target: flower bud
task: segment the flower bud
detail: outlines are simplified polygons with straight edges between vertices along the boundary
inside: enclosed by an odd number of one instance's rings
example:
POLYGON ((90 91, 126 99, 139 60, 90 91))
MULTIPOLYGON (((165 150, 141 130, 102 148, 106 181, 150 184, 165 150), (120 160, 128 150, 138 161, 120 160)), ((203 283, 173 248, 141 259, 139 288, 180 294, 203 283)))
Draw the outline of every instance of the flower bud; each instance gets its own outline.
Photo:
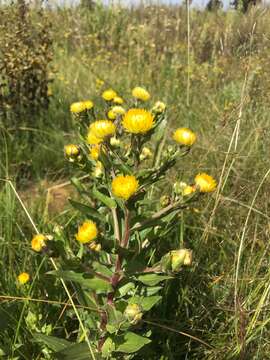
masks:
POLYGON ((100 252, 101 250, 101 244, 97 244, 96 242, 93 242, 89 244, 89 249, 95 252, 100 252))
POLYGON ((161 263, 163 271, 167 271, 178 272, 181 270, 182 266, 190 266, 192 263, 192 251, 189 249, 181 249, 177 250, 173 250, 168 253, 161 259, 161 263))
POLYGON ((177 272, 180 270, 183 265, 188 266, 190 266, 192 262, 192 251, 188 249, 181 249, 179 250, 175 250, 171 251, 171 268, 173 272, 177 272))
POLYGON ((96 166, 95 166, 93 171, 93 175, 95 178, 99 178, 103 175, 103 171, 104 169, 102 163, 99 161, 97 161, 96 166))
POLYGON ((166 109, 166 104, 164 102, 158 101, 154 104, 154 105, 152 109, 152 112, 158 115, 159 114, 163 113, 166 109))
POLYGON ((160 202, 161 207, 165 207, 169 205, 170 203, 170 196, 166 195, 163 195, 162 197, 161 195, 160 202))
POLYGON ((183 194, 183 190, 187 187, 187 184, 186 183, 181 181, 181 182, 178 181, 174 183, 173 186, 174 191, 176 195, 181 195, 183 194))
POLYGON ((72 162, 79 161, 80 161, 82 157, 81 154, 80 147, 78 145, 74 144, 67 144, 69 145, 65 145, 64 148, 65 155, 68 161, 72 162))
POLYGON ((119 147, 121 143, 120 140, 115 137, 111 137, 110 140, 110 145, 114 147, 119 147))
POLYGON ((124 312, 124 315, 130 323, 134 325, 138 323, 142 318, 143 315, 141 306, 140 306, 137 304, 128 304, 124 312))
POLYGON ((142 151, 140 155, 140 160, 142 161, 146 159, 151 158, 153 155, 151 150, 147 147, 143 147, 142 150, 142 151))

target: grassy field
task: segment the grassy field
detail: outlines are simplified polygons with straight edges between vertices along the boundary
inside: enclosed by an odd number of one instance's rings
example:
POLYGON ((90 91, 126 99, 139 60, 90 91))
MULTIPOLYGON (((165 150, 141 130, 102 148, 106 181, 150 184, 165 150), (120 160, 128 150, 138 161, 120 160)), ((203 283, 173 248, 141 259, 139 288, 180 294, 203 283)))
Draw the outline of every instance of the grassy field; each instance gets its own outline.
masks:
MULTIPOLYGON (((269 10, 257 8, 244 15, 235 11, 211 13, 191 10, 189 15, 184 7, 146 6, 130 9, 115 6, 105 7, 97 5, 93 9, 77 8, 47 10, 52 24, 54 54, 51 68, 50 103, 48 111, 41 115, 29 114, 34 119, 29 126, 25 117, 15 128, 4 119, 1 126, 0 250, 1 257, 0 296, 0 357, 4 359, 52 359, 48 349, 35 340, 35 333, 50 334, 69 339, 77 334, 78 324, 61 284, 52 282, 46 272, 52 269, 52 263, 40 256, 34 256, 29 245, 34 232, 32 220, 39 231, 55 233, 60 226, 67 231, 66 236, 73 236, 77 217, 66 199, 74 193, 67 183, 71 170, 63 156, 63 144, 77 141, 77 137, 69 106, 74 101, 90 98, 99 105, 101 89, 112 87, 125 98, 134 86, 143 85, 151 94, 151 103, 160 100, 167 104, 169 124, 168 138, 172 129, 181 126, 191 127, 197 134, 198 140, 191 153, 156 191, 158 197, 167 193, 168 179, 172 184, 177 180, 192 181, 194 174, 203 171, 210 173, 219 181, 217 191, 183 214, 180 225, 183 244, 193 249, 194 261, 192 268, 163 288, 167 298, 150 313, 153 345, 147 359, 219 359, 270 359, 269 322, 270 269, 269 264, 269 168, 270 33, 269 10), (20 286, 16 279, 22 270, 31 274, 30 285, 20 286), (20 201, 26 205, 24 210, 20 201)), ((80 314, 85 321, 87 314, 82 310, 80 314)), ((146 359, 139 354, 138 359, 146 359)))

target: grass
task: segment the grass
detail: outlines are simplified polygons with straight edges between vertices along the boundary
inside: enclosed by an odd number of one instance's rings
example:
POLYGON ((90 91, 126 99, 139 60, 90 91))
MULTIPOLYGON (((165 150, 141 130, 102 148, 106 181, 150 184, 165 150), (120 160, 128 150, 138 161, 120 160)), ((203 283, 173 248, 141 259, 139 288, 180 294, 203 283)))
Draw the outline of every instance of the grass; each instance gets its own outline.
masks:
MULTIPOLYGON (((199 139, 190 156, 178 165, 178 171, 171 175, 172 184, 177 178, 190 182, 198 171, 211 172, 219 181, 218 191, 210 199, 205 199, 189 212, 183 214, 182 223, 168 247, 181 241, 194 250, 194 267, 164 289, 168 299, 154 311, 148 325, 152 330, 156 350, 150 349, 146 359, 269 359, 269 300, 270 284, 269 261, 269 138, 268 134, 269 110, 269 10, 255 9, 246 15, 235 12, 208 13, 192 10, 190 14, 190 49, 188 58, 187 19, 185 9, 180 7, 141 6, 133 9, 123 9, 116 6, 107 8, 97 5, 93 11, 79 8, 50 10, 54 33, 54 53, 53 68, 55 80, 52 85, 53 94, 49 111, 37 119, 31 129, 24 125, 15 132, 7 123, 1 127, 1 179, 10 179, 21 197, 44 180, 65 182, 70 174, 62 155, 63 144, 75 140, 68 104, 78 99, 90 98, 99 103, 100 90, 96 85, 96 79, 101 77, 107 87, 112 86, 123 96, 135 85, 142 84, 150 91, 154 100, 162 100, 167 102, 171 129, 181 126, 190 126, 198 135, 199 139)), ((51 359, 47 348, 41 350, 39 343, 34 341, 36 332, 49 333, 65 338, 72 338, 78 322, 70 310, 69 298, 73 296, 73 288, 69 297, 64 288, 56 293, 54 285, 46 274, 53 266, 32 254, 28 246, 34 230, 10 183, 1 180, 0 207, 0 247, 2 275, 0 279, 1 312, 0 329, 0 350, 4 359, 51 359), (16 277, 23 270, 30 272, 32 279, 31 286, 25 288, 17 286, 16 277)), ((59 223, 71 237, 73 232, 65 228, 77 216, 66 207, 57 214, 50 214, 48 223, 44 218, 45 192, 39 191, 32 202, 26 201, 27 210, 37 227, 49 233, 59 223)), ((78 318, 85 320, 86 314, 83 309, 78 309, 78 318)), ((166 193, 167 181, 157 192, 166 193)))

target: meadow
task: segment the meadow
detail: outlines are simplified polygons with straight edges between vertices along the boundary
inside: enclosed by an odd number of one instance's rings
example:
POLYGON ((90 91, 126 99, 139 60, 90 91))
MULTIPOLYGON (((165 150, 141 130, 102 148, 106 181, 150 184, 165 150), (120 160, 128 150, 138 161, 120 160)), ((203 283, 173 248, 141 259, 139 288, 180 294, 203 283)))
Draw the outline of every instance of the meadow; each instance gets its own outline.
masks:
MULTIPOLYGON (((4 115, 1 111, 0 204, 0 357, 4 359, 53 359, 50 346, 43 341, 43 334, 77 342, 83 341, 85 334, 79 330, 81 320, 85 328, 90 326, 86 309, 78 306, 79 320, 72 306, 72 301, 77 304, 77 286, 68 283, 71 301, 60 280, 53 280, 48 272, 54 269, 49 257, 33 254, 30 244, 35 230, 56 236, 63 231, 68 239, 74 237, 80 216, 67 200, 78 196, 69 182, 74 170, 64 157, 63 145, 79 141, 74 118, 70 112, 70 104, 76 101, 90 99, 98 106, 102 106, 101 92, 111 87, 125 99, 136 85, 145 87, 151 95, 151 106, 157 101, 165 102, 167 108, 168 130, 164 136, 170 143, 172 131, 178 127, 189 127, 197 134, 197 140, 190 152, 154 189, 153 208, 161 197, 170 193, 176 181, 192 182, 194 175, 200 172, 210 173, 218 182, 216 191, 201 199, 182 213, 172 237, 165 237, 156 252, 174 248, 178 243, 193 250, 193 264, 170 282, 165 282, 162 292, 163 298, 150 312, 143 324, 151 330, 152 343, 132 358, 153 360, 216 359, 270 359, 269 324, 270 267, 269 254, 269 180, 270 40, 270 10, 257 7, 244 14, 236 10, 211 12, 176 6, 142 5, 135 8, 125 8, 115 5, 105 7, 101 5, 52 8, 44 9, 50 23, 48 31, 52 40, 52 60, 49 65, 49 107, 39 113, 30 109, 19 115, 4 115), (30 281, 22 286, 16 279, 21 272, 30 273, 30 281)), ((63 359, 85 359, 76 355, 62 355, 63 359)), ((31 8, 33 19, 38 16, 37 9, 31 8)), ((4 30, 0 28, 0 38, 4 38, 4 30)), ((154 142, 148 145, 154 151, 154 142)))

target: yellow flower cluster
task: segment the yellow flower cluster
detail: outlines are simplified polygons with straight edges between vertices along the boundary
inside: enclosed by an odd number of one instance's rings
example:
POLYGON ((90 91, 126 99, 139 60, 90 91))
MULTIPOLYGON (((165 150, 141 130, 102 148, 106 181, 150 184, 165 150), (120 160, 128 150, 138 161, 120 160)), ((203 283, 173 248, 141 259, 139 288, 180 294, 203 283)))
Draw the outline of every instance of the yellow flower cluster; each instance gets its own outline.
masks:
POLYGON ((116 177, 115 177, 112 182, 112 191, 115 196, 121 198, 125 200, 128 200, 131 196, 135 194, 139 187, 139 184, 136 178, 132 175, 128 175, 124 176, 125 175, 120 175, 116 177))
POLYGON ((91 220, 87 220, 79 227, 78 232, 76 235, 76 239, 81 243, 83 244, 91 242, 97 237, 98 233, 97 227, 95 223, 91 220))
POLYGON ((112 101, 116 98, 118 97, 116 92, 112 89, 109 89, 105 90, 102 94, 102 98, 107 101, 112 101))
POLYGON ((71 112, 77 114, 82 112, 88 110, 92 109, 94 105, 92 101, 90 100, 85 101, 75 102, 71 104, 70 109, 71 112))
POLYGON ((154 124, 154 120, 153 115, 148 111, 143 109, 139 109, 133 108, 135 109, 131 109, 126 112, 123 119, 122 124, 125 130, 130 133, 139 134, 144 134, 146 133, 153 128, 154 124))

